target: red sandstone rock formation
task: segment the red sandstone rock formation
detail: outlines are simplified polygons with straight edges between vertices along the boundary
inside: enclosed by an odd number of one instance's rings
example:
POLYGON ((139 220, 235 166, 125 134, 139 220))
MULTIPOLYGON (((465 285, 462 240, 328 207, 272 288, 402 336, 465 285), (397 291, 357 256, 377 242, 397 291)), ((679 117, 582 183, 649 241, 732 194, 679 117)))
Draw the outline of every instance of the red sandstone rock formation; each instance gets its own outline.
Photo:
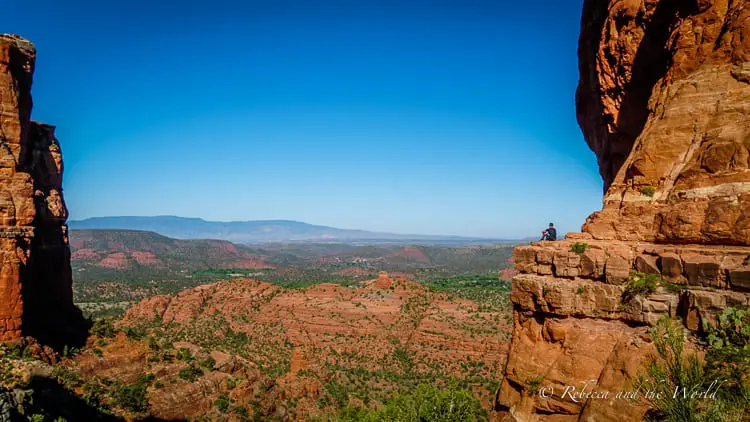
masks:
MULTIPOLYGON (((126 383, 134 383, 140 373, 154 373, 164 386, 148 393, 150 416, 167 419, 192 418, 207 414, 210 420, 218 419, 214 402, 221 392, 217 381, 230 376, 244 381, 227 393, 236 403, 246 405, 252 400, 261 402, 260 419, 274 408, 281 408, 289 397, 298 399, 297 420, 308 420, 324 411, 319 400, 326 390, 324 384, 345 368, 349 371, 381 371, 385 361, 389 371, 401 372, 393 354, 398 350, 413 352, 416 373, 442 373, 452 376, 466 376, 467 363, 474 367, 478 377, 491 376, 503 367, 507 343, 498 333, 508 330, 501 312, 484 309, 477 303, 431 290, 417 283, 396 279, 385 289, 378 288, 373 280, 357 288, 330 283, 319 284, 302 289, 287 289, 264 282, 240 279, 200 286, 169 296, 154 296, 131 307, 119 323, 122 328, 157 323, 161 330, 189 330, 188 343, 172 343, 173 348, 189 348, 200 363, 211 349, 200 350, 199 343, 225 348, 227 332, 216 321, 225 321, 234 333, 245 333, 249 341, 244 347, 248 355, 215 356, 215 369, 195 382, 180 380, 176 373, 184 363, 176 359, 170 363, 149 361, 145 338, 141 343, 118 341, 102 347, 103 359, 87 352, 75 358, 75 367, 83 372, 83 379, 107 377, 126 383), (289 363, 289 372, 271 380, 249 357, 289 363), (487 330, 489 321, 497 321, 491 330, 487 330)), ((360 381, 374 390, 391 389, 393 384, 378 377, 364 376, 360 381)), ((494 392, 475 388, 476 396, 487 409, 494 403, 494 392)))
POLYGON ((54 135, 54 127, 30 120, 32 102, 30 93, 35 60, 35 47, 28 41, 15 35, 0 35, 0 250, 2 254, 0 269, 0 340, 12 340, 28 334, 46 343, 57 344, 63 341, 80 342, 81 313, 72 303, 72 283, 66 221, 68 215, 62 195, 62 177, 63 167, 60 147, 54 135))
POLYGON ((390 287, 392 283, 392 281, 387 272, 383 271, 381 271, 378 276, 374 283, 375 287, 381 289, 386 289, 390 287))
POLYGON ((654 349, 646 330, 663 315, 681 319, 688 330, 699 330, 704 322, 711 323, 719 311, 727 307, 750 306, 750 172, 750 12, 748 0, 585 0, 579 49, 581 79, 577 95, 578 117, 587 141, 597 156, 605 187, 604 208, 588 218, 581 233, 572 233, 563 241, 534 243, 514 250, 514 262, 520 273, 513 280, 514 330, 510 353, 496 404, 507 420, 604 421, 640 421, 647 410, 643 403, 620 400, 574 400, 562 394, 569 385, 580 389, 589 381, 595 389, 614 393, 628 388, 643 368, 643 361, 654 349), (652 294, 625 301, 625 284, 632 269, 656 275, 685 287, 680 293, 660 288, 652 294), (537 386, 550 387, 550 397, 539 397, 537 386))
POLYGON ((579 50, 581 79, 577 95, 578 117, 587 141, 597 155, 605 185, 604 209, 588 218, 584 230, 599 239, 639 240, 645 241, 750 245, 750 115, 746 106, 750 100, 750 9, 746 0, 696 0, 674 1, 619 0, 601 1, 585 1, 579 50))
POLYGON ((290 373, 296 375, 298 372, 309 369, 310 365, 304 350, 300 348, 294 348, 291 354, 290 363, 290 373))

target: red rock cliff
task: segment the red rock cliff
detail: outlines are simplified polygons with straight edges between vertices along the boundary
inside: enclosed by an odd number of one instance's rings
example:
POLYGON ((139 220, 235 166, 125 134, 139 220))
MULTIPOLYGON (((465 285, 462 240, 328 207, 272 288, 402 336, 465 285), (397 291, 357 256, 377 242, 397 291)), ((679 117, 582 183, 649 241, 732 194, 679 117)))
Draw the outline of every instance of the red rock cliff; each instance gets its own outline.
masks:
POLYGON ((750 245, 750 112, 750 9, 746 0, 589 0, 585 1, 579 50, 581 78, 577 95, 578 119, 588 143, 597 155, 605 186, 604 209, 589 218, 583 230, 600 239, 639 240, 665 242, 750 245))
POLYGON ((630 382, 643 372, 644 359, 654 351, 647 331, 663 314, 681 320, 690 332, 714 321, 717 312, 727 307, 750 306, 750 132, 750 0, 585 0, 579 48, 580 82, 577 94, 578 120, 588 143, 596 154, 605 187, 604 208, 588 217, 581 233, 570 233, 564 241, 535 243, 516 248, 513 260, 520 274, 513 278, 514 329, 510 353, 496 404, 504 419, 520 421, 641 421, 647 409, 643 403, 620 400, 576 400, 564 395, 565 387, 612 392, 627 390, 630 382), (627 298, 625 285, 633 269, 684 286, 679 293, 660 286, 656 292, 627 298), (539 395, 538 387, 548 388, 546 398, 539 395))
POLYGON ((11 340, 28 335, 50 344, 73 343, 81 340, 82 315, 72 302, 72 282, 66 220, 68 215, 62 194, 63 163, 59 144, 54 135, 54 127, 31 121, 30 117, 32 105, 31 88, 36 53, 33 44, 19 36, 3 34, 0 38, 0 255, 0 340, 11 340))

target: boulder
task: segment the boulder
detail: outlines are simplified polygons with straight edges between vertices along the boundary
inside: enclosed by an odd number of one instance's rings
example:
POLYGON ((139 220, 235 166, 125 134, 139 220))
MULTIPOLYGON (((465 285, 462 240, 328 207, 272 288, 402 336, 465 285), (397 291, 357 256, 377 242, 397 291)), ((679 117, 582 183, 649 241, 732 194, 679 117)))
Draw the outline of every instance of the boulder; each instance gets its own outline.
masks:
POLYGON ((685 274, 689 285, 699 286, 714 287, 719 288, 724 287, 725 283, 723 275, 721 271, 721 265, 718 257, 695 255, 689 255, 684 257, 685 274))
POLYGON ((663 276, 669 279, 674 280, 682 278, 683 270, 682 261, 678 254, 666 252, 660 255, 657 261, 658 267, 663 276))
POLYGON ((661 274, 659 268, 657 264, 657 257, 648 255, 640 255, 636 257, 635 264, 635 269, 642 273, 659 275, 661 274))
POLYGON ((750 291, 750 268, 745 268, 741 269, 737 269, 728 271, 728 281, 732 289, 746 291, 750 291))

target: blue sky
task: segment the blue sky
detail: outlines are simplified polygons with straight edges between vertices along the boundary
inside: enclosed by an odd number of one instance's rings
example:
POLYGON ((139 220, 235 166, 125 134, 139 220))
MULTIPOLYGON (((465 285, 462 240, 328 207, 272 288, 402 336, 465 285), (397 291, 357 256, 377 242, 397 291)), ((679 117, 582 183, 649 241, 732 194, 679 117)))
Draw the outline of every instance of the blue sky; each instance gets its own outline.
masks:
POLYGON ((541 9, 536 2, 463 1, 199 1, 5 0, 0 30, 21 34, 37 44, 38 56, 33 93, 35 119, 56 125, 65 160, 65 195, 72 219, 117 215, 175 215, 220 220, 291 219, 317 224, 391 232, 506 237, 536 236, 550 220, 563 231, 578 231, 586 216, 600 207, 602 184, 593 154, 586 145, 576 122, 574 96, 578 77, 576 53, 581 1, 548 2, 541 9))

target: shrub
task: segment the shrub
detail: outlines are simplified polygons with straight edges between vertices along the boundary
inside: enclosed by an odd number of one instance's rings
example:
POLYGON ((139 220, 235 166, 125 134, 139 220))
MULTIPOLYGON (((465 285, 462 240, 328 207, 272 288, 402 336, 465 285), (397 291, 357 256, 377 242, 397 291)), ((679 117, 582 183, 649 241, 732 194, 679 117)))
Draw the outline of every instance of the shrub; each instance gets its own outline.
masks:
POLYGON ((100 383, 95 377, 94 379, 87 381, 83 386, 83 397, 88 403, 98 405, 101 401, 102 397, 107 393, 107 389, 103 386, 100 383))
POLYGON ((248 417, 248 410, 245 408, 241 406, 237 405, 232 408, 232 412, 240 416, 244 417, 248 417))
POLYGON ((221 394, 215 401, 214 404, 215 406, 219 411, 223 413, 227 413, 228 412, 231 401, 229 397, 225 394, 221 394))
POLYGON ((179 370, 178 375, 181 379, 191 382, 193 382, 203 375, 203 370, 193 365, 191 365, 187 367, 179 370))
POLYGON ((143 412, 146 410, 148 403, 146 393, 147 386, 143 383, 138 383, 131 385, 125 385, 120 387, 116 392, 114 401, 116 405, 125 409, 135 412, 143 412))
POLYGON ((21 359, 24 354, 24 346, 19 342, 15 342, 11 343, 0 344, 0 350, 4 351, 4 356, 10 359, 21 359))
POLYGON ((540 375, 527 379, 526 382, 527 391, 532 392, 530 393, 535 393, 539 390, 544 379, 544 377, 540 375))
POLYGON ((90 333, 98 337, 103 338, 108 338, 112 337, 116 334, 116 330, 113 324, 112 319, 108 318, 102 318, 94 321, 94 322, 90 330, 90 333))
POLYGON ((240 380, 236 378, 231 378, 231 377, 226 380, 226 387, 229 391, 230 390, 234 389, 238 385, 240 380))
POLYGON ((214 358, 209 356, 204 360, 201 362, 201 366, 202 366, 209 370, 214 370, 216 362, 214 358))
POLYGON ((669 282, 662 280, 659 281, 659 286, 663 287, 666 290, 672 293, 679 293, 686 289, 686 285, 669 282))
MULTIPOLYGON (((62 356, 67 358, 69 357, 73 357, 80 353, 80 349, 79 349, 75 347, 69 347, 68 345, 64 345, 62 353, 62 356)), ((26 353, 24 353, 24 357, 26 357, 26 353)), ((30 350, 29 348, 29 352, 30 354, 30 350)))
POLYGON ((644 195, 649 197, 653 197, 655 195, 656 191, 656 189, 652 186, 648 186, 648 185, 640 188, 640 192, 644 195))
POLYGON ((583 294, 585 290, 583 286, 579 286, 576 291, 576 294, 581 295, 579 294, 583 294))
POLYGON ((654 393, 646 399, 651 408, 649 415, 651 420, 712 422, 729 421, 741 421, 750 407, 750 329, 750 312, 727 308, 719 316, 719 321, 715 327, 707 327, 707 341, 709 346, 703 363, 695 352, 685 351, 684 328, 665 316, 659 320, 655 328, 650 331, 657 353, 648 357, 646 374, 639 377, 643 386, 654 393), (709 390, 716 393, 715 399, 693 398, 690 394, 689 387, 695 387, 703 391, 709 390), (722 382, 718 389, 711 383, 722 382), (688 390, 686 395, 681 392, 687 386, 688 390))
POLYGON ((331 381, 323 385, 337 407, 342 408, 348 403, 349 399, 349 395, 346 387, 343 385, 335 381, 331 381))
POLYGON ((583 242, 577 242, 571 245, 571 251, 572 251, 578 254, 582 254, 590 247, 587 243, 583 242))
POLYGON ((185 348, 180 348, 177 352, 177 356, 176 354, 177 359, 182 360, 188 362, 193 360, 193 356, 191 351, 189 349, 185 348))
POLYGON ((394 397, 382 408, 374 410, 370 410, 358 408, 350 408, 343 410, 337 419, 341 421, 363 421, 367 422, 386 421, 443 421, 447 422, 460 421, 487 421, 487 415, 481 407, 480 402, 467 390, 458 389, 453 385, 444 390, 430 385, 421 384, 411 393, 401 394, 394 397))
POLYGON ((71 388, 75 388, 81 386, 83 383, 78 372, 63 366, 53 366, 53 376, 57 379, 59 383, 71 388))
POLYGON ((127 327, 124 331, 125 335, 129 338, 135 340, 139 340, 143 339, 146 335, 146 327, 137 326, 135 327, 127 327))
POLYGON ((414 364, 413 354, 408 349, 401 347, 397 347, 392 353, 393 358, 398 365, 404 373, 408 373, 412 371, 414 364))
POLYGON ((148 339, 148 348, 153 351, 159 351, 160 348, 157 340, 153 336, 149 336, 148 339))
POLYGON ((646 367, 646 375, 640 374, 641 385, 653 393, 644 398, 651 408, 649 414, 650 418, 657 420, 680 421, 698 421, 698 400, 690 396, 684 398, 679 396, 675 397, 675 392, 686 386, 701 386, 704 382, 704 371, 696 353, 687 353, 684 349, 684 331, 681 325, 675 323, 665 315, 658 321, 656 327, 648 331, 653 341, 657 354, 649 356, 646 367))
POLYGON ((642 295, 647 295, 653 293, 656 289, 658 285, 660 277, 653 274, 647 274, 636 271, 631 271, 627 281, 626 289, 623 295, 624 302, 628 302, 637 296, 642 295))
POLYGON ((723 401, 727 403, 729 408, 746 409, 750 403, 750 311, 733 308, 727 308, 718 315, 718 320, 715 326, 707 326, 706 329, 709 348, 706 355, 706 370, 712 374, 713 378, 725 380, 719 393, 723 401))
POLYGON ((140 374, 137 379, 137 383, 147 385, 147 386, 151 384, 155 379, 155 375, 151 373, 148 373, 144 374, 140 374))

